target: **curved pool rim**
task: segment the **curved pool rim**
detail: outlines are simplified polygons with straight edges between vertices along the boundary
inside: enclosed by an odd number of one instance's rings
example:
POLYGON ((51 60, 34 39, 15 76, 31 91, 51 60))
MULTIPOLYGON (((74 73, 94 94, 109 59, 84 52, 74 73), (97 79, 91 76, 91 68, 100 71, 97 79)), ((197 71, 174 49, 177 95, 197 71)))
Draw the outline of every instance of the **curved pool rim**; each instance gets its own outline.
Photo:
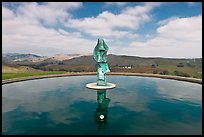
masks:
MULTIPOLYGON (((126 76, 130 76, 147 77, 151 77, 165 79, 170 79, 174 80, 183 81, 194 83, 202 84, 202 79, 198 79, 194 78, 184 77, 168 75, 151 74, 143 73, 127 73, 113 72, 109 72, 111 73, 107 73, 107 75, 115 75, 126 76)), ((2 80, 2 85, 7 84, 18 82, 31 80, 42 79, 51 78, 60 77, 77 76, 92 75, 96 75, 96 72, 87 72, 83 73, 72 73, 58 74, 50 75, 34 76, 28 77, 16 78, 12 79, 2 80)))

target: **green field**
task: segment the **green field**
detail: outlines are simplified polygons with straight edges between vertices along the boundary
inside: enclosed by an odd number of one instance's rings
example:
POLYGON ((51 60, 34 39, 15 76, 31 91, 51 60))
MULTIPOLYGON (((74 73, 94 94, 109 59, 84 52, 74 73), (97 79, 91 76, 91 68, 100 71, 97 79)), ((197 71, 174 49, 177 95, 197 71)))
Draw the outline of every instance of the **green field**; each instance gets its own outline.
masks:
POLYGON ((24 77, 33 76, 47 75, 54 74, 63 74, 64 72, 50 71, 46 71, 44 72, 32 72, 18 73, 2 73, 2 80, 16 78, 24 77))
POLYGON ((21 66, 19 67, 14 67, 3 65, 2 66, 2 80, 16 78, 24 77, 33 76, 47 75, 56 74, 62 74, 66 72, 60 71, 47 71, 37 70, 30 67, 21 66))

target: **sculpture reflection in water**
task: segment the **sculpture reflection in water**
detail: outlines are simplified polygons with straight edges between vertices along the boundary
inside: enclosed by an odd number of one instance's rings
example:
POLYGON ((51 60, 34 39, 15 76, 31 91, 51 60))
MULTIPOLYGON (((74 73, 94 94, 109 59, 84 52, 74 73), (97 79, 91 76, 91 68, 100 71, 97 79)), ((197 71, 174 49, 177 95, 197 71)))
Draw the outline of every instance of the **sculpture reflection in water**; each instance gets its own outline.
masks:
POLYGON ((95 46, 94 50, 93 57, 97 65, 97 82, 86 84, 86 86, 87 88, 97 90, 97 97, 98 105, 94 115, 95 120, 98 125, 98 129, 104 129, 105 126, 107 122, 108 107, 110 100, 109 98, 106 98, 106 90, 108 89, 112 89, 116 87, 116 85, 112 83, 107 82, 106 75, 106 73, 110 72, 110 70, 107 63, 107 52, 109 48, 103 39, 98 39, 97 45, 95 46))
POLYGON ((97 103, 98 101, 96 112, 95 110, 94 116, 95 122, 96 122, 98 126, 98 130, 102 130, 105 129, 106 123, 107 125, 108 113, 108 107, 110 100, 111 102, 110 98, 107 98, 106 95, 106 90, 97 90, 97 103))

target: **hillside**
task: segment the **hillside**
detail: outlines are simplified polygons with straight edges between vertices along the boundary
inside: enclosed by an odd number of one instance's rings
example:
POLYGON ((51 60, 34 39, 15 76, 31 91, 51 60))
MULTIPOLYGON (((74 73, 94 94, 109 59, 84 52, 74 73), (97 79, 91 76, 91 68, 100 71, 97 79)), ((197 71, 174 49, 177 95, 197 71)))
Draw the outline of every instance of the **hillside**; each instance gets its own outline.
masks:
POLYGON ((7 54, 2 54, 2 62, 8 63, 12 63, 11 62, 22 64, 21 63, 33 64, 40 63, 44 64, 43 63, 48 61, 50 62, 54 61, 58 61, 58 62, 60 61, 67 60, 77 57, 83 56, 83 54, 56 54, 52 56, 41 56, 33 54, 27 54, 11 53, 5 53, 7 54))
POLYGON ((24 66, 12 65, 2 65, 2 73, 18 73, 33 72, 42 72, 42 70, 38 70, 28 66, 24 66))
MULTIPOLYGON (((158 58, 146 58, 133 56, 115 55, 110 54, 109 56, 108 54, 108 63, 110 68, 112 72, 128 72, 141 73, 145 73, 169 75, 176 75, 181 76, 198 78, 202 78, 202 58, 194 59, 180 59, 158 58)), ((41 69, 46 70, 70 71, 78 72, 83 71, 96 71, 96 64, 94 61, 93 56, 83 56, 75 58, 69 60, 65 60, 57 64, 51 64, 41 67, 41 69)))
MULTIPOLYGON (((108 56, 108 64, 111 66, 151 66, 152 64, 159 65, 172 65, 174 66, 182 62, 182 63, 186 64, 197 65, 200 67, 202 67, 202 59, 200 58, 193 60, 195 59, 178 59, 160 58, 146 58, 134 56, 116 55, 110 54, 108 56)), ((94 56, 82 56, 80 57, 74 58, 69 60, 65 60, 64 59, 63 64, 70 65, 94 65, 95 63, 93 57, 94 56)))
MULTIPOLYGON (((187 77, 202 78, 202 58, 192 59, 159 58, 147 58, 134 56, 118 55, 109 54, 108 56, 108 60, 109 68, 110 68, 112 72, 117 72, 148 73, 153 74, 174 75, 187 77)), ((84 56, 75 55, 75 57, 71 57, 66 59, 67 56, 58 56, 60 57, 64 57, 66 58, 60 60, 55 58, 56 57, 45 57, 45 59, 37 62, 29 61, 31 60, 16 61, 6 62, 6 64, 10 64, 22 66, 28 66, 37 69, 49 71, 57 71, 78 72, 91 72, 96 71, 97 67, 92 55, 88 55, 84 56)), ((4 61, 3 64, 5 63, 4 61)))
POLYGON ((35 76, 44 75, 57 74, 61 74, 66 72, 49 71, 38 70, 31 67, 25 66, 20 66, 12 64, 13 65, 9 64, 11 65, 6 64, 8 65, 2 65, 2 80, 16 78, 22 77, 35 76))

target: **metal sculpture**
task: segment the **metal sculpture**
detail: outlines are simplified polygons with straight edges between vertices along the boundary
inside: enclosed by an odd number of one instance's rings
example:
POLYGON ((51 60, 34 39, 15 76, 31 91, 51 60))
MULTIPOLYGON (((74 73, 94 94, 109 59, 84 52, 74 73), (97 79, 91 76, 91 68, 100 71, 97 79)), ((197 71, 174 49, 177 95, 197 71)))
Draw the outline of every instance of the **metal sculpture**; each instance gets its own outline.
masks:
POLYGON ((110 70, 107 63, 107 55, 108 49, 109 49, 107 45, 103 39, 98 39, 97 45, 95 46, 93 54, 93 57, 97 65, 97 82, 93 83, 86 84, 86 87, 92 89, 98 90, 102 90, 111 89, 116 87, 116 85, 112 83, 108 83, 106 77, 106 73, 109 72, 110 72, 110 70))
POLYGON ((106 86, 106 73, 109 72, 110 72, 110 70, 107 63, 107 53, 108 49, 109 49, 107 45, 103 39, 98 39, 98 42, 95 48, 94 49, 94 59, 97 64, 98 67, 97 72, 97 85, 102 86, 106 86))

